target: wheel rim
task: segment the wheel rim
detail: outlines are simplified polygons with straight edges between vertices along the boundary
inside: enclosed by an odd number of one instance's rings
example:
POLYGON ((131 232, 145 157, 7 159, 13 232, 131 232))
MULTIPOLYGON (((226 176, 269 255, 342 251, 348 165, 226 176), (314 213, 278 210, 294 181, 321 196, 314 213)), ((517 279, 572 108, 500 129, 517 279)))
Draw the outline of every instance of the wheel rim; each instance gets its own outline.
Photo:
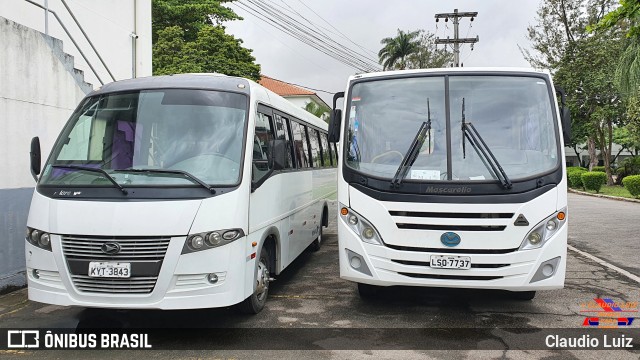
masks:
POLYGON ((269 271, 263 259, 261 259, 258 264, 257 275, 256 295, 258 300, 262 302, 266 297, 268 291, 269 283, 269 271))

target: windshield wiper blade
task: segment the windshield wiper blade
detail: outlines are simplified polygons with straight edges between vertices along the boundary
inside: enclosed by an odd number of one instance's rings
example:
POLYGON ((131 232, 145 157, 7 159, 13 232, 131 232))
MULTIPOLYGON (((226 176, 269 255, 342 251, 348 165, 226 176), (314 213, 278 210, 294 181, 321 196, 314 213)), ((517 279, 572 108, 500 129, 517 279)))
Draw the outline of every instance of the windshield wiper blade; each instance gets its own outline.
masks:
POLYGON ((394 177, 391 182, 392 187, 398 188, 402 182, 411 166, 414 164, 426 139, 426 135, 431 131, 431 124, 429 100, 427 98, 428 116, 428 120, 422 124, 412 142, 407 153, 405 155, 398 168, 394 177))
POLYGON ((463 157, 466 157, 465 150, 465 138, 468 139, 474 149, 480 156, 485 166, 494 173, 505 189, 512 189, 512 183, 507 175, 494 155, 472 123, 466 121, 465 114, 465 100, 463 97, 462 106, 462 124, 461 128, 463 133, 463 157))
POLYGON ((148 173, 155 173, 174 174, 183 175, 183 176, 200 185, 211 192, 213 194, 217 193, 216 192, 215 188, 193 175, 188 172, 180 170, 160 169, 142 169, 132 168, 130 169, 123 169, 115 170, 113 171, 120 172, 148 173))
POLYGON ((123 187, 119 184, 117 182, 111 175, 104 170, 100 168, 95 168, 77 165, 52 165, 52 168, 63 168, 81 170, 98 173, 102 174, 106 178, 117 188, 126 196, 129 192, 123 187))

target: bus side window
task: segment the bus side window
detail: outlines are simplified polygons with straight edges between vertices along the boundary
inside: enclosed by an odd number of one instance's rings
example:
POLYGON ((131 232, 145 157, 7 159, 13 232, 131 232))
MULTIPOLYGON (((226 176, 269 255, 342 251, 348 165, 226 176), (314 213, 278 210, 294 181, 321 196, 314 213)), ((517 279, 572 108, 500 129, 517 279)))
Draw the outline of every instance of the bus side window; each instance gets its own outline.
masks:
POLYGON ((308 153, 308 145, 306 135, 305 127, 295 121, 291 120, 290 123, 291 123, 294 142, 294 147, 296 155, 297 163, 298 168, 309 168, 308 153))
POLYGON ((287 158, 286 169, 290 169, 294 168, 294 155, 293 150, 288 123, 287 119, 281 116, 276 114, 275 116, 276 138, 281 140, 285 140, 288 151, 286 156, 287 158))
POLYGON ((252 147, 253 147, 253 167, 252 178, 253 182, 257 182, 263 178, 270 170, 270 166, 269 159, 271 150, 270 148, 271 140, 273 140, 273 129, 270 116, 261 113, 257 113, 255 123, 255 134, 252 147))
POLYGON ((310 157, 312 164, 313 168, 318 168, 322 166, 321 161, 321 156, 319 140, 318 135, 318 131, 308 126, 308 132, 310 148, 310 157))
POLYGON ((321 146, 322 162, 322 166, 325 167, 330 167, 332 164, 331 153, 329 148, 328 141, 327 133, 321 132, 320 131, 321 146))

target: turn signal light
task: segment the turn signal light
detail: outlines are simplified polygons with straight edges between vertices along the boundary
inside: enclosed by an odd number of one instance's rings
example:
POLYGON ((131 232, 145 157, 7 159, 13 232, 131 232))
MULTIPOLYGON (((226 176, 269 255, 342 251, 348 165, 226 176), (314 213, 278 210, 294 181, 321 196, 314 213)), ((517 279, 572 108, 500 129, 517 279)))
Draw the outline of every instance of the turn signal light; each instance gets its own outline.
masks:
POLYGON ((566 215, 564 212, 558 212, 557 217, 558 220, 563 221, 565 219, 566 215))
POLYGON ((345 207, 344 206, 341 210, 341 215, 346 216, 348 213, 348 209, 345 207))

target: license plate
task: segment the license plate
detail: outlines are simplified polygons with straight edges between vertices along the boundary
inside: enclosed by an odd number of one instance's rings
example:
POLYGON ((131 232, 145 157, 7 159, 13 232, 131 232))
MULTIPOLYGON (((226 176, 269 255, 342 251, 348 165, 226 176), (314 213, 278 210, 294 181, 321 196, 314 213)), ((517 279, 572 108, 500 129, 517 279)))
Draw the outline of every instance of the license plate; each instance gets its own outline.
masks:
POLYGON ((89 265, 88 276, 92 277, 111 278, 129 278, 131 273, 130 267, 130 263, 112 262, 90 262, 89 265))
POLYGON ((470 257, 460 256, 442 256, 432 255, 430 259, 430 266, 433 268, 456 269, 470 269, 471 265, 470 257))

